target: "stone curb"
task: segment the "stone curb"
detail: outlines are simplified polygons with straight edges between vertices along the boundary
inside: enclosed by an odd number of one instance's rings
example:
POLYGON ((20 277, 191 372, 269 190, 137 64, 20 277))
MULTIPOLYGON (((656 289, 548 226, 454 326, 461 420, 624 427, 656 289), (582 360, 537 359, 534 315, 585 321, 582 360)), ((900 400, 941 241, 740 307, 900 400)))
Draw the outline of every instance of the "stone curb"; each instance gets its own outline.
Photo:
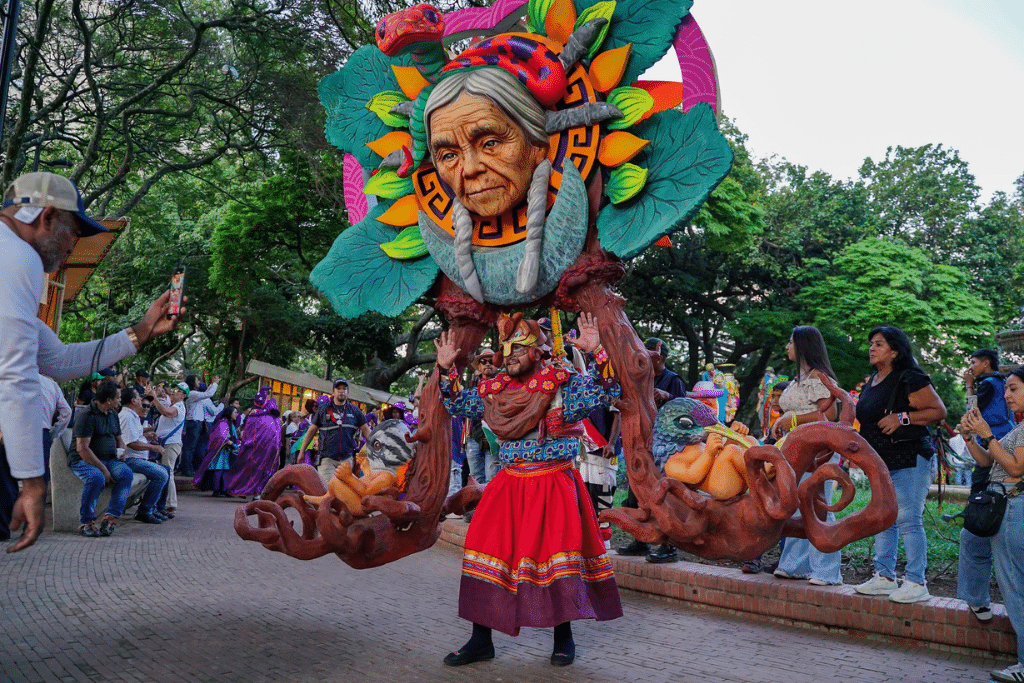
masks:
MULTIPOLYGON (((864 596, 856 593, 852 586, 817 587, 802 581, 781 580, 767 574, 748 575, 731 568, 682 561, 669 564, 650 564, 643 558, 620 556, 610 553, 619 587, 705 606, 761 616, 769 619, 808 624, 855 633, 873 634, 901 644, 924 643, 951 648, 1016 654, 1016 637, 1002 604, 992 604, 993 620, 980 622, 962 600, 934 597, 926 601, 912 604, 894 603, 882 596, 864 596)), ((451 518, 443 524, 440 540, 459 547, 463 546, 468 525, 460 519, 451 518)))

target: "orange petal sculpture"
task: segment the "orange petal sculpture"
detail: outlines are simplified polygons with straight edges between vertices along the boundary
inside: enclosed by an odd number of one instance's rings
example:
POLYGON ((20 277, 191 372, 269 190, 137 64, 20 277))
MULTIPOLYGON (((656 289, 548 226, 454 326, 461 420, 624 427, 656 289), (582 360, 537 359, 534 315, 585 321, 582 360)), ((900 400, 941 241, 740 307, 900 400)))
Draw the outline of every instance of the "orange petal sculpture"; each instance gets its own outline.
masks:
POLYGON ((601 164, 607 167, 616 167, 629 161, 651 144, 649 140, 645 140, 625 131, 612 131, 601 142, 598 153, 598 159, 601 164))

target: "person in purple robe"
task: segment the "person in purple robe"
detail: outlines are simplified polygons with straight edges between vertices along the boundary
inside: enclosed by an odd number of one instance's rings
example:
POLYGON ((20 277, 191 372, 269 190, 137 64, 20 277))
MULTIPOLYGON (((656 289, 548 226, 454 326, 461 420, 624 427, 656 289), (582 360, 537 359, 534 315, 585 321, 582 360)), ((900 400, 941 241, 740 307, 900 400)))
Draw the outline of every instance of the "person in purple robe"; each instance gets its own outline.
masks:
POLYGON ((214 422, 210 432, 206 454, 195 474, 193 482, 197 489, 204 491, 213 491, 213 497, 228 497, 227 475, 240 443, 238 427, 239 411, 236 406, 230 405, 223 409, 214 422))
POLYGON ((230 495, 241 496, 258 496, 277 468, 281 444, 281 436, 280 413, 275 400, 268 397, 270 386, 263 386, 254 398, 254 408, 247 417, 242 432, 240 446, 226 477, 227 491, 230 495))

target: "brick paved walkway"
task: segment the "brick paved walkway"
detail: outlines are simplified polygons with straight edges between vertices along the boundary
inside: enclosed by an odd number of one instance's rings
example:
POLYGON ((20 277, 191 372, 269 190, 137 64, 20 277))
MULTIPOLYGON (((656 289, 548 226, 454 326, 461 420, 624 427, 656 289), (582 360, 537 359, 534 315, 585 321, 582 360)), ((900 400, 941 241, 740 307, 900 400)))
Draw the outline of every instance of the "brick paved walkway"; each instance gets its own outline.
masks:
POLYGON ((0 682, 105 681, 156 683, 290 681, 477 681, 529 683, 536 681, 653 682, 724 681, 806 683, 833 680, 845 683, 986 681, 988 670, 1007 661, 937 651, 910 645, 897 646, 817 631, 759 623, 633 592, 622 592, 626 618, 607 623, 577 622, 575 628, 579 656, 574 666, 556 670, 549 665, 550 631, 527 630, 517 639, 496 635, 497 660, 457 669, 442 666, 440 659, 467 638, 468 626, 456 617, 459 553, 446 543, 382 568, 355 571, 332 556, 308 562, 294 560, 237 538, 230 525, 237 502, 182 492, 179 517, 158 527, 128 521, 108 540, 46 532, 35 547, 15 555, 0 554, 0 585, 4 594, 0 628, 0 682))

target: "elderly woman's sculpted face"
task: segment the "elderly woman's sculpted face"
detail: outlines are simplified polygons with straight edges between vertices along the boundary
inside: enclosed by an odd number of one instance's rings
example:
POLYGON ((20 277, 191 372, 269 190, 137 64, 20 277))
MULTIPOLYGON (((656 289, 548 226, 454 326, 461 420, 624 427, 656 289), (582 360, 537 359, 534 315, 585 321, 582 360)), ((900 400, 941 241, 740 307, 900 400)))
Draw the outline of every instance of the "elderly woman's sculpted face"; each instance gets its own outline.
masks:
POLYGON ((534 170, 547 154, 547 148, 534 146, 518 126, 487 98, 464 94, 452 103, 433 112, 430 119, 430 145, 440 177, 452 188, 460 202, 472 213, 482 216, 495 216, 515 207, 526 195, 534 170))

